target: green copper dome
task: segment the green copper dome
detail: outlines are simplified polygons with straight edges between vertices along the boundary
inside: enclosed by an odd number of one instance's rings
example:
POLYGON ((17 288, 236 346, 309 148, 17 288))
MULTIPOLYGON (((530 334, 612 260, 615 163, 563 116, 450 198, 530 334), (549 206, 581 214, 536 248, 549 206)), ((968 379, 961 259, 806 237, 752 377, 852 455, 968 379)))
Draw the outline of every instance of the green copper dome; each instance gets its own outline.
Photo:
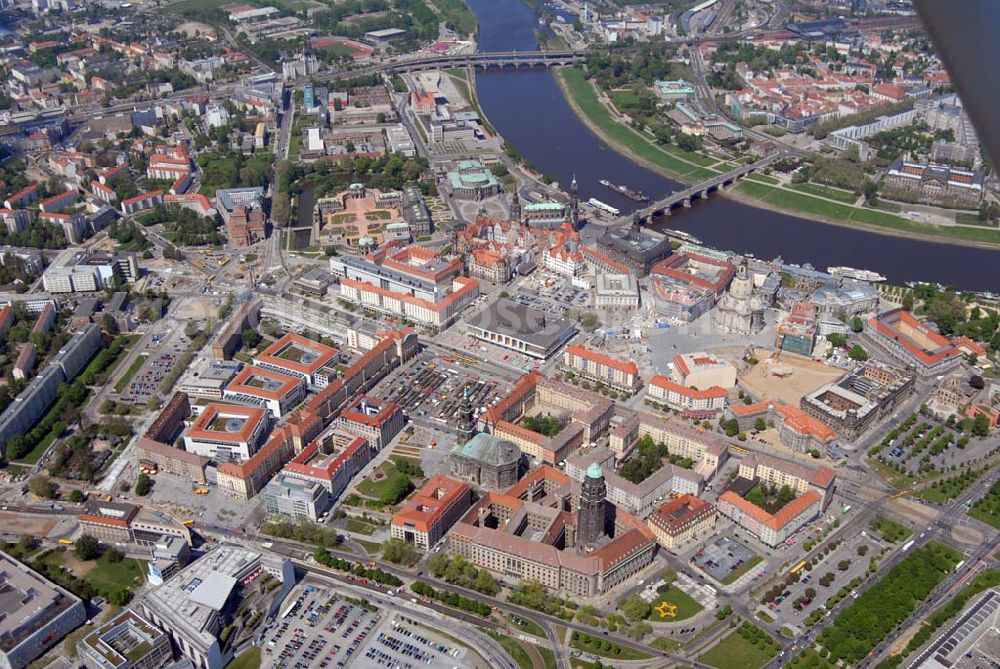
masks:
POLYGON ((591 464, 588 468, 586 472, 587 477, 595 479, 603 478, 603 472, 601 466, 596 462, 591 464))

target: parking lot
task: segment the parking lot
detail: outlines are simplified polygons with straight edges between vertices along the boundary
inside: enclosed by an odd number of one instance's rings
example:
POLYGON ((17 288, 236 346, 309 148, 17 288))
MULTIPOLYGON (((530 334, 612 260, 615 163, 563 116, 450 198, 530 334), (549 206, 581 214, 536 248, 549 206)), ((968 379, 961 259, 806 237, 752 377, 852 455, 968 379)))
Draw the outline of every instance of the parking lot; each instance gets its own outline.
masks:
POLYGON ((174 331, 153 336, 139 354, 145 361, 122 391, 119 401, 136 404, 144 403, 157 394, 163 380, 172 369, 178 358, 187 348, 189 341, 183 333, 174 331))
POLYGON ((856 578, 866 579, 870 560, 879 554, 883 547, 881 543, 864 531, 846 539, 809 571, 803 570, 801 579, 790 586, 771 602, 766 604, 769 611, 784 622, 794 626, 800 625, 810 613, 822 605, 833 595, 856 578))
POLYGON ((411 669, 419 665, 446 668, 454 666, 466 652, 461 647, 434 639, 430 633, 418 627, 414 621, 403 616, 391 620, 391 627, 385 624, 367 648, 363 656, 375 665, 394 668, 411 669))
POLYGON ((472 365, 458 361, 452 356, 439 356, 425 351, 406 371, 394 377, 391 386, 382 388, 384 397, 396 402, 414 423, 440 426, 454 423, 458 417, 458 411, 465 392, 469 393, 473 405, 479 412, 509 393, 509 384, 498 377, 490 375, 472 365))
POLYGON ((408 617, 394 613, 387 614, 373 606, 340 595, 324 585, 306 582, 300 585, 284 603, 280 617, 267 628, 260 639, 265 655, 262 664, 275 669, 341 669, 347 666, 410 669, 421 667, 446 669, 463 665, 466 649, 420 625, 408 617))
POLYGON ((694 566, 707 574, 717 581, 722 582, 725 578, 738 569, 747 561, 756 555, 754 551, 742 544, 727 537, 721 537, 714 542, 708 544, 694 554, 691 559, 694 566))
POLYGON ((342 668, 361 647, 381 618, 380 612, 372 612, 338 597, 326 589, 313 585, 305 585, 294 600, 289 598, 283 606, 281 617, 267 629, 264 638, 264 653, 272 669, 313 669, 342 668))
MULTIPOLYGON (((464 326, 461 322, 435 337, 435 343, 463 352, 455 355, 461 356, 467 354, 471 359, 488 360, 500 365, 504 365, 518 370, 529 371, 540 363, 536 359, 509 349, 488 342, 482 341, 466 333, 464 326)), ((469 315, 476 314, 479 310, 470 310, 469 315)))
POLYGON ((573 286, 566 276, 543 270, 539 270, 516 284, 517 294, 512 298, 524 305, 563 315, 566 309, 581 309, 588 308, 591 304, 591 291, 584 288, 573 286))
POLYGON ((963 438, 961 428, 950 426, 944 421, 926 415, 917 415, 906 420, 912 421, 912 426, 901 431, 898 437, 889 441, 878 455, 879 459, 895 467, 900 467, 912 473, 933 470, 939 472, 946 472, 967 466, 985 455, 996 446, 996 439, 963 438))

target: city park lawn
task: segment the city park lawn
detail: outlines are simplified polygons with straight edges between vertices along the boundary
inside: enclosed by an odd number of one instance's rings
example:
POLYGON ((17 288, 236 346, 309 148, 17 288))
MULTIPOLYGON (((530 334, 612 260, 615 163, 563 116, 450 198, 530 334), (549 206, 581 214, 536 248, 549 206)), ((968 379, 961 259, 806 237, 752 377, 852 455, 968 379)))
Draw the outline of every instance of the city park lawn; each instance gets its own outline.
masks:
POLYGON ((379 469, 384 475, 377 481, 369 477, 359 483, 355 487, 360 494, 389 505, 396 504, 412 491, 414 487, 410 477, 399 471, 397 465, 390 460, 380 464, 379 469))
POLYGON ((716 175, 715 171, 707 169, 704 165, 713 164, 717 161, 698 154, 683 151, 675 147, 661 147, 652 143, 649 138, 615 120, 608 109, 601 102, 596 92, 580 68, 564 68, 557 76, 561 77, 570 96, 582 113, 612 141, 624 147, 672 176, 694 183, 716 175))
POLYGON ((917 492, 914 497, 936 504, 943 504, 958 497, 984 473, 982 470, 969 470, 955 476, 936 479, 931 486, 917 492))
POLYGON ((745 178, 753 181, 757 181, 766 184, 773 185, 777 185, 781 182, 779 180, 773 177, 768 175, 754 172, 749 175, 745 178))
POLYGON ((853 223, 879 227, 905 234, 918 234, 952 238, 965 241, 1000 244, 1000 230, 987 228, 936 226, 913 222, 891 213, 824 200, 787 189, 777 188, 744 179, 737 185, 736 190, 762 203, 798 214, 818 216, 831 221, 849 225, 853 223))
POLYGON ((874 458, 868 457, 868 463, 871 469, 877 474, 887 483, 898 490, 903 490, 908 488, 921 479, 898 471, 879 461, 874 458))
POLYGON ((546 669, 557 669, 557 663, 555 655, 551 649, 537 646, 536 649, 542 658, 546 669))
POLYGON ((974 518, 990 525, 1000 530, 1000 481, 992 486, 989 492, 981 499, 973 505, 967 514, 974 518))
POLYGON ((797 184, 791 184, 789 187, 795 190, 837 201, 847 204, 854 204, 859 197, 855 194, 846 190, 813 183, 799 183, 797 184))
POLYGON ((358 518, 348 518, 345 523, 345 527, 348 531, 368 535, 372 535, 377 527, 358 518))
POLYGON ((259 669, 261 662, 261 651, 260 647, 251 647, 232 660, 225 669, 259 669))
POLYGON ((612 658, 623 661, 649 659, 650 655, 629 648, 625 648, 603 637, 592 636, 583 632, 573 631, 571 635, 570 647, 598 656, 612 658))
POLYGON ((358 539, 354 539, 354 541, 362 546, 366 550, 369 555, 378 555, 381 550, 381 544, 374 542, 358 539))
POLYGON ((90 564, 94 564, 83 578, 85 582, 91 585, 96 591, 109 593, 122 589, 134 590, 141 586, 146 565, 145 561, 132 558, 125 558, 121 562, 112 563, 104 559, 99 559, 91 563, 83 563, 82 567, 87 568, 90 564))
POLYGON ((688 619, 700 612, 703 608, 698 602, 675 585, 670 585, 668 590, 663 593, 659 593, 653 603, 648 619, 654 622, 676 622, 688 619), (676 616, 661 616, 655 608, 663 602, 677 606, 676 616))
POLYGON ((501 645, 504 649, 514 660, 520 669, 533 669, 533 662, 525 649, 518 641, 511 637, 492 632, 489 632, 490 636, 501 645))
POLYGON ((879 516, 870 522, 870 527, 879 534, 887 541, 891 543, 895 543, 907 540, 912 534, 911 530, 897 522, 885 517, 879 516))
POLYGON ((742 626, 698 659, 699 662, 713 666, 719 669, 758 669, 768 663, 779 651, 780 645, 765 632, 751 623, 745 622, 742 626))

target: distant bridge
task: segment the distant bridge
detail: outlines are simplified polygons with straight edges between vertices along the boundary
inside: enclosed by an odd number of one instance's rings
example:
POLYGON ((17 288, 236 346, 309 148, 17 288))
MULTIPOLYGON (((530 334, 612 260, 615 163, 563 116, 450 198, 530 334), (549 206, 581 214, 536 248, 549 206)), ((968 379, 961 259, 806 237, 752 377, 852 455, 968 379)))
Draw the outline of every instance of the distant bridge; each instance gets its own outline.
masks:
POLYGON ((491 52, 424 57, 388 64, 381 69, 394 72, 408 72, 471 67, 479 69, 492 68, 522 68, 563 66, 584 61, 588 53, 566 50, 553 51, 491 52))
POLYGON ((694 185, 684 190, 673 193, 641 209, 637 210, 632 214, 619 217, 614 224, 624 225, 632 221, 645 222, 652 217, 658 215, 670 215, 672 209, 680 206, 689 207, 694 199, 707 199, 710 192, 724 189, 751 173, 763 169, 777 160, 785 156, 785 152, 777 152, 751 164, 745 165, 718 175, 694 185))

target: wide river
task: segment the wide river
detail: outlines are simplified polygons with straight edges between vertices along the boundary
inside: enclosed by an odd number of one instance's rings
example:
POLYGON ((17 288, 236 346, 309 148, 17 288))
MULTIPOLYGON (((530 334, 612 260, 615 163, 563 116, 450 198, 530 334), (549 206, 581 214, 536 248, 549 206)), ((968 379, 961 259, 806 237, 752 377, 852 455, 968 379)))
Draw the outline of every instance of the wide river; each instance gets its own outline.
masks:
MULTIPOLYGON (((672 228, 687 231, 711 246, 754 255, 765 260, 780 256, 787 262, 810 263, 818 269, 839 265, 876 270, 895 282, 934 281, 968 290, 1000 291, 1000 251, 932 243, 833 226, 744 205, 727 198, 714 195, 687 210, 677 211, 664 224, 672 228)), ((637 189, 655 198, 683 188, 678 183, 635 163, 608 147, 576 115, 565 100, 551 72, 537 69, 513 71, 481 71, 476 76, 481 108, 500 134, 540 171, 553 175, 565 186, 575 174, 583 202, 593 196, 628 212, 636 204, 597 183, 601 178, 637 189)), ((479 47, 481 51, 536 50, 536 30, 540 29, 533 9, 519 0, 467 0, 480 21, 479 47)))

